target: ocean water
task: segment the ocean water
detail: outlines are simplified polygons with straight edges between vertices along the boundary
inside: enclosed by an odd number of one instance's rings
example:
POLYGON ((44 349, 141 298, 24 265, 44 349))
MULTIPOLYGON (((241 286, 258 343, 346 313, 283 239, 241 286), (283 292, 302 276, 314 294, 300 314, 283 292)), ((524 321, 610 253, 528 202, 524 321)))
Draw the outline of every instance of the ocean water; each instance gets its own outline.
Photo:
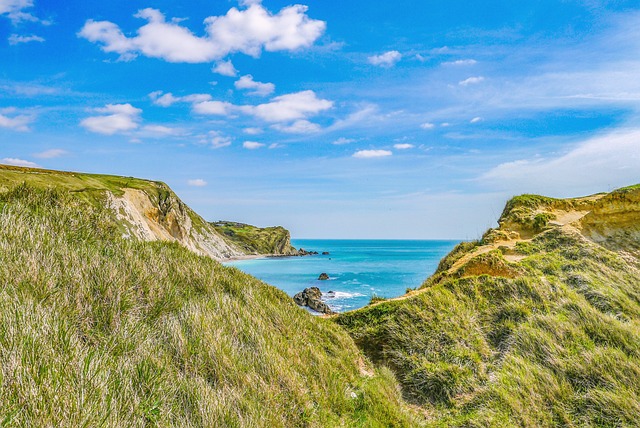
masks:
POLYGON ((267 258, 229 262, 225 264, 239 269, 283 290, 291 296, 308 287, 317 286, 325 294, 331 290, 336 294, 332 299, 324 295, 325 302, 337 313, 359 308, 368 304, 373 295, 389 298, 405 294, 407 288, 417 288, 435 271, 439 262, 459 241, 428 240, 424 241, 390 240, 293 240, 292 244, 297 248, 301 247, 309 251, 327 252, 331 255, 318 255, 299 257, 267 258), (317 280, 320 273, 327 273, 331 279, 324 281, 317 280))

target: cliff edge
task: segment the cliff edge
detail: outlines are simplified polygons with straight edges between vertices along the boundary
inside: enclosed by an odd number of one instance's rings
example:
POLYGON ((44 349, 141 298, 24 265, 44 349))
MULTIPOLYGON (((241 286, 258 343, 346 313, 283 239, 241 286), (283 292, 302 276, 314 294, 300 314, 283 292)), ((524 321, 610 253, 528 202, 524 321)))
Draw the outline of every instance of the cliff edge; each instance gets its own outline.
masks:
POLYGON ((365 354, 379 365, 391 368, 402 385, 405 398, 422 410, 430 426, 635 426, 640 407, 640 186, 632 186, 609 193, 570 199, 557 199, 534 195, 517 196, 507 203, 496 228, 490 230, 478 241, 461 243, 441 262, 437 270, 420 288, 400 297, 337 316, 333 320, 347 329, 365 354))

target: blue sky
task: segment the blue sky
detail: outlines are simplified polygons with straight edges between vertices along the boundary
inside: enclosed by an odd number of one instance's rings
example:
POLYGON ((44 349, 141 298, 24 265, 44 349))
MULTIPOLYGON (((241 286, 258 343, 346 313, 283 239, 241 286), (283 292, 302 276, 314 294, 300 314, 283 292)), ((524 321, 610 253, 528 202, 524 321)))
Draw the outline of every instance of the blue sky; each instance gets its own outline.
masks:
POLYGON ((307 1, 297 5, 284 1, 195 0, 181 3, 160 0, 103 2, 36 0, 0 0, 0 163, 132 176, 165 181, 190 205, 208 220, 237 220, 262 226, 282 224, 297 238, 475 238, 494 223, 508 197, 522 193, 540 193, 558 197, 584 195, 640 182, 640 8, 635 1, 564 0, 528 2, 498 1, 307 1))

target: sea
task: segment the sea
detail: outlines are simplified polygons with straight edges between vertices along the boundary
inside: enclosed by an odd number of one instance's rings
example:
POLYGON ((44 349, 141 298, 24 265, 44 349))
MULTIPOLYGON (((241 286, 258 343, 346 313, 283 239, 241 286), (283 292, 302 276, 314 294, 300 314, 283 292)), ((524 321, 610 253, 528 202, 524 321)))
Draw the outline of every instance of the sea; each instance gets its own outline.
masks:
POLYGON ((418 288, 435 270, 440 260, 454 248, 460 241, 446 240, 321 240, 299 239, 291 241, 294 247, 321 253, 317 255, 297 257, 275 257, 227 262, 226 265, 233 266, 264 281, 284 291, 291 296, 311 286, 319 287, 323 294, 323 300, 336 312, 343 312, 359 308, 368 304, 373 296, 392 298, 405 294, 408 288, 418 288), (317 280, 321 273, 327 273, 330 280, 317 280), (328 251, 328 255, 321 254, 328 251))

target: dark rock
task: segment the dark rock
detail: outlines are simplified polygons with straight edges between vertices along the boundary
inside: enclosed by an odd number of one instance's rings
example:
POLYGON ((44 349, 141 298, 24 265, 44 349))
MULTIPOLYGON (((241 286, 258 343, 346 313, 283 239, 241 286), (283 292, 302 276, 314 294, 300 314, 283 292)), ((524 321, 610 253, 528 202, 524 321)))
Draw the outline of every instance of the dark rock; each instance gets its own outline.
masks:
POLYGON ((335 298, 335 291, 328 291, 325 295, 326 298, 335 298))
POLYGON ((332 314, 333 312, 329 307, 327 304, 320 300, 312 299, 310 299, 307 306, 316 311, 321 313, 328 314, 332 314))
POLYGON ((330 309, 328 305, 321 300, 322 294, 318 287, 310 287, 296 294, 292 299, 300 306, 306 306, 310 308, 315 311, 326 314, 333 314, 334 312, 330 309))
POLYGON ((330 252, 325 251, 321 253, 323 254, 321 255, 330 255, 330 252))
POLYGON ((319 277, 318 276, 318 280, 329 280, 329 278, 328 274, 325 273, 321 273, 319 277))

